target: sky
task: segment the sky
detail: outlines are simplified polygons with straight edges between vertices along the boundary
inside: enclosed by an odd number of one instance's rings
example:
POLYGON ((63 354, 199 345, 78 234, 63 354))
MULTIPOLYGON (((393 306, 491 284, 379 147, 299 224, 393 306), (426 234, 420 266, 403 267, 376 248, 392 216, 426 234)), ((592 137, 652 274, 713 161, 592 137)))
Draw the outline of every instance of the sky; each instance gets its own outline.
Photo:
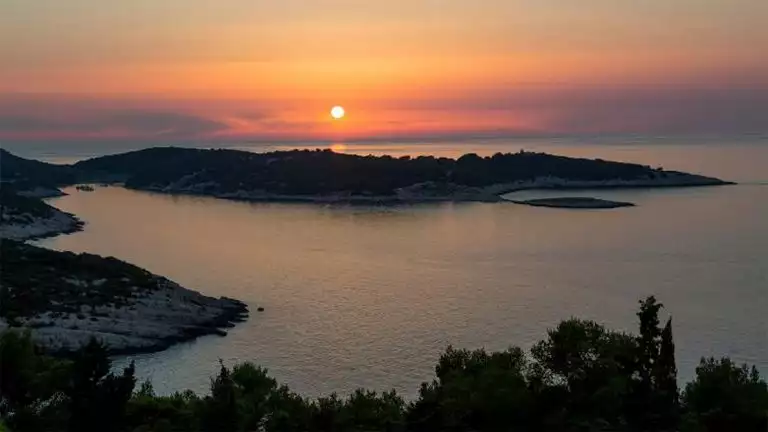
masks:
POLYGON ((118 0, 0 0, 0 142, 77 141, 215 142, 317 140, 403 139, 562 134, 739 134, 768 132, 768 1, 760 0, 118 0), (333 105, 345 106, 348 116, 335 122, 328 113, 333 105))

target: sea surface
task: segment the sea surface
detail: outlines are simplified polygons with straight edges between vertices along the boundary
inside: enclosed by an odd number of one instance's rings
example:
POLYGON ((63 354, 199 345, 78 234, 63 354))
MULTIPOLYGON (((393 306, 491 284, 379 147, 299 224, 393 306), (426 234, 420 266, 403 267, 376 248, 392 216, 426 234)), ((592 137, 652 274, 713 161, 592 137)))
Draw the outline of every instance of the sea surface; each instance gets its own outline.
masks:
MULTIPOLYGON (((727 356, 756 365, 768 375, 768 140, 762 138, 700 141, 637 137, 605 142, 506 140, 409 144, 336 144, 335 150, 362 153, 459 155, 470 151, 482 154, 523 149, 634 162, 711 175, 741 183, 730 187, 558 192, 526 191, 518 197, 588 196, 634 202, 638 207, 607 210, 571 210, 527 207, 510 203, 480 203, 367 206, 249 203, 138 192, 116 187, 98 187, 94 193, 66 189, 70 195, 49 202, 84 219, 85 231, 38 242, 46 247, 116 256, 209 295, 235 297, 250 304, 251 318, 230 331, 227 337, 205 337, 159 353, 117 358, 118 366, 135 360, 140 379, 150 379, 161 394, 186 389, 205 392, 221 358, 227 364, 248 360, 268 368, 279 381, 308 396, 350 392, 359 386, 382 391, 393 387, 407 396, 415 396, 420 382, 432 379, 439 354, 448 346, 499 350, 514 345, 529 348, 560 320, 573 316, 597 321, 615 329, 635 331, 638 300, 652 294, 665 304, 664 315, 672 314, 680 379, 690 379, 701 356, 727 356)), ((58 162, 96 155, 60 146, 39 155, 58 162)), ((256 151, 265 147, 243 145, 238 147, 256 151)))

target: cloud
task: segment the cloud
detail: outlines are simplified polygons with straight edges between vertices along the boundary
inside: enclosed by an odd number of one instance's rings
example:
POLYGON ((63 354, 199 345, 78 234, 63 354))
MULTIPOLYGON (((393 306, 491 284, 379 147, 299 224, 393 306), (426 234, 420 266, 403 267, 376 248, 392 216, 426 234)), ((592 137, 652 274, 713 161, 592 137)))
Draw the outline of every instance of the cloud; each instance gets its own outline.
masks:
POLYGON ((0 95, 0 141, 120 141, 185 143, 194 141, 222 143, 247 140, 251 141, 413 139, 579 134, 729 134, 768 133, 768 89, 624 88, 560 88, 510 89, 407 99, 359 99, 355 107, 360 117, 351 116, 348 122, 333 125, 320 116, 322 109, 311 103, 284 101, 211 99, 207 100, 149 98, 67 97, 52 95, 0 95))
MULTIPOLYGON (((537 132, 563 134, 596 133, 640 133, 653 134, 768 133, 768 89, 758 88, 752 89, 644 88, 563 88, 501 90, 494 92, 479 92, 452 97, 405 101, 399 104, 404 109, 423 112, 461 112, 478 119, 494 117, 498 119, 498 129, 505 130, 505 118, 509 126, 516 119, 526 119, 537 132)), ((506 129, 514 132, 514 127, 506 129)))
POLYGON ((58 134, 71 135, 99 136, 101 135, 117 137, 174 138, 197 137, 211 134, 227 129, 227 125, 221 122, 194 115, 174 112, 143 110, 129 110, 82 111, 71 113, 7 113, 0 112, 0 134, 13 136, 38 135, 54 135, 58 134))

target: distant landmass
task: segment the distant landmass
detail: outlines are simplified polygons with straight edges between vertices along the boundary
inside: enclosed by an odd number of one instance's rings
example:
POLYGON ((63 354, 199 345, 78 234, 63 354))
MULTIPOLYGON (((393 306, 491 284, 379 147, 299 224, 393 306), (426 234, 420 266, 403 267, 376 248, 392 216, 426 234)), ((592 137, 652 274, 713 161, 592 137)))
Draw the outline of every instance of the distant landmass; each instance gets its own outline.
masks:
POLYGON ((0 148, 0 185, 5 186, 12 184, 14 188, 24 194, 39 197, 46 197, 59 195, 62 193, 56 188, 74 184, 78 176, 73 167, 65 165, 58 165, 22 158, 0 148))
POLYGON ((429 156, 405 157, 347 155, 324 150, 301 150, 264 153, 259 154, 234 150, 210 150, 163 147, 95 158, 64 166, 26 160, 4 151, 0 155, 4 169, 0 177, 1 181, 17 183, 17 189, 38 190, 77 182, 88 183, 122 183, 129 188, 167 193, 205 195, 223 198, 251 200, 320 201, 399 201, 406 202, 429 201, 499 201, 501 194, 521 189, 698 186, 727 184, 719 179, 635 164, 592 159, 573 158, 532 152, 500 153, 487 157, 469 154, 456 159, 429 156))

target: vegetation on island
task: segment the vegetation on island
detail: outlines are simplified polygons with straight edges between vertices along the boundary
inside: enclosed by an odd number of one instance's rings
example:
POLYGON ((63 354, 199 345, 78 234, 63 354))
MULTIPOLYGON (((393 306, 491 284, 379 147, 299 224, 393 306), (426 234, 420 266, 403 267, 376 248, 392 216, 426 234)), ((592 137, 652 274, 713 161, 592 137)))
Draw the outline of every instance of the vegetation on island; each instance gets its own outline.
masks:
POLYGON ((310 400, 277 383, 264 369, 247 362, 228 367, 222 364, 206 396, 187 391, 167 396, 156 396, 149 382, 136 386, 134 366, 112 373, 106 351, 94 341, 71 360, 52 359, 38 353, 26 335, 8 331, 0 337, 0 418, 8 431, 117 432, 372 431, 654 431, 712 432, 719 431, 764 432, 768 426, 768 387, 755 368, 737 365, 728 359, 702 359, 694 380, 679 390, 671 319, 662 326, 658 315, 662 305, 652 297, 640 303, 638 335, 612 331, 594 322, 570 318, 549 331, 546 337, 528 352, 516 347, 500 352, 473 351, 448 348, 435 367, 436 379, 421 386, 417 399, 408 402, 393 391, 382 393, 360 390, 344 398, 336 395, 310 400))
MULTIPOLYGON (((72 165, 54 165, 20 158, 2 150, 3 169, 0 173, 0 181, 28 189, 79 183, 100 183, 121 182, 131 188, 218 195, 234 194, 244 192, 277 196, 320 196, 324 195, 379 196, 395 196, 398 189, 421 184, 434 184, 439 191, 441 184, 447 191, 456 186, 474 188, 552 177, 573 181, 604 181, 661 179, 682 174, 637 164, 566 157, 533 152, 499 153, 485 157, 470 153, 456 159, 430 156, 404 157, 341 154, 326 150, 299 150, 258 153, 235 150, 218 150, 160 147, 89 159, 72 165)), ((722 184, 720 180, 698 177, 698 184, 722 184)))
POLYGON ((365 156, 341 154, 326 150, 304 150, 284 151, 259 154, 234 150, 206 150, 175 148, 154 148, 117 155, 101 157, 76 163, 74 169, 94 175, 121 175, 127 186, 140 189, 151 188, 163 188, 173 185, 179 188, 195 185, 216 193, 232 193, 240 190, 289 195, 318 195, 342 192, 358 195, 393 195, 396 189, 426 182, 448 183, 469 186, 485 186, 550 176, 574 180, 602 180, 651 178, 667 174, 644 165, 573 158, 528 152, 498 154, 488 157, 468 154, 456 159, 423 156, 417 157, 365 156))
POLYGON ((40 218, 44 219, 52 217, 56 209, 39 199, 27 197, 20 195, 11 187, 2 187, 0 190, 0 220, 4 223, 30 223, 35 218, 40 218))
POLYGON ((51 206, 39 198, 20 195, 13 186, 3 185, 0 189, 0 238, 8 237, 18 239, 25 239, 48 236, 77 231, 82 228, 83 222, 73 215, 51 206))
POLYGON ((30 336, 40 344, 39 349, 58 356, 69 356, 87 343, 92 336, 98 338, 110 354, 120 354, 161 351, 172 345, 210 334, 226 336, 226 329, 247 318, 248 305, 233 299, 208 297, 180 286, 172 281, 115 258, 50 250, 11 240, 3 240, 0 244, 0 330, 4 327, 30 331, 30 336))
POLYGON ((77 176, 74 169, 70 166, 64 165, 57 165, 19 157, 1 148, 0 149, 0 184, 12 184, 18 190, 32 189, 38 187, 54 188, 58 186, 73 184, 76 180, 77 176))
POLYGON ((20 318, 27 318, 47 312, 54 318, 72 313, 80 314, 95 310, 97 306, 123 306, 146 291, 156 289, 160 278, 145 270, 112 257, 106 258, 91 254, 54 251, 11 240, 4 239, 0 244, 0 318, 12 325, 20 318))

